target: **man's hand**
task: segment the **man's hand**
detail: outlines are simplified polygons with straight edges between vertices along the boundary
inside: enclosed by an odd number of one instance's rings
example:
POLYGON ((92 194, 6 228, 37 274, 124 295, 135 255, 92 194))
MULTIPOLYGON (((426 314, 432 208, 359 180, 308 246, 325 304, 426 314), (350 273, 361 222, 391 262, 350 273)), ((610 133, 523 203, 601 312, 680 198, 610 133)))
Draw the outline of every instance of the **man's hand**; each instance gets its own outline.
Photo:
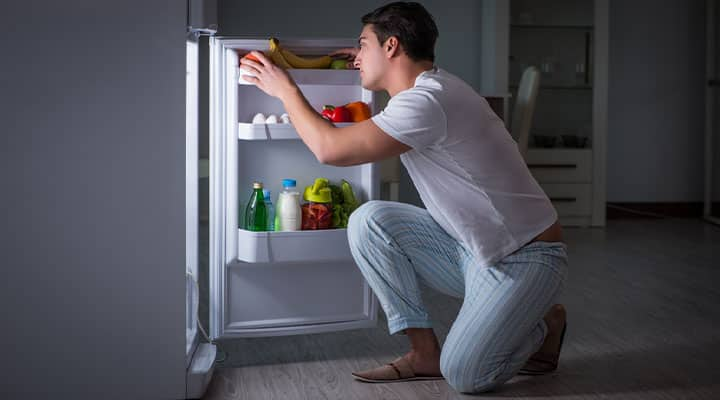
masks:
POLYGON ((344 48, 335 51, 329 54, 330 57, 342 56, 347 59, 347 68, 351 69, 354 68, 360 68, 355 61, 356 57, 359 52, 359 48, 344 48))
POLYGON ((263 91, 269 95, 283 100, 289 94, 294 92, 298 89, 296 84, 285 70, 277 66, 261 52, 252 50, 251 54, 257 58, 260 62, 253 61, 247 58, 240 59, 241 69, 255 76, 242 75, 243 79, 254 84, 263 91))

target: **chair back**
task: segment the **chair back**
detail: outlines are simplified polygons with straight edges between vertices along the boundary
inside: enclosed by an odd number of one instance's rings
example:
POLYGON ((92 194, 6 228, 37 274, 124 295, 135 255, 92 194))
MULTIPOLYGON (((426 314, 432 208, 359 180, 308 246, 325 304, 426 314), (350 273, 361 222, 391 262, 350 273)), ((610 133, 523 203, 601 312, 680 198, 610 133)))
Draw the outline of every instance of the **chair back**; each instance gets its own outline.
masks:
POLYGON ((519 85, 515 104, 513 110, 512 119, 510 128, 511 134, 518 143, 518 147, 523 158, 526 159, 530 129, 531 128, 535 106, 540 80, 540 73, 537 67, 531 66, 524 70, 519 85))

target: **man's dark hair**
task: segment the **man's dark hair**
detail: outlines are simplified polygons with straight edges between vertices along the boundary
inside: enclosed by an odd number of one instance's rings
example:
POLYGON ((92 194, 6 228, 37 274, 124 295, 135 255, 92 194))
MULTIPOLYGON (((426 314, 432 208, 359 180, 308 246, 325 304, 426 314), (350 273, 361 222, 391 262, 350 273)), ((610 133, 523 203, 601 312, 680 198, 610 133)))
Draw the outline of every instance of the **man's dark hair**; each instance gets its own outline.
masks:
POLYGON ((364 25, 371 24, 374 32, 377 36, 381 45, 391 36, 395 36, 408 57, 414 61, 428 60, 434 62, 434 48, 436 40, 439 35, 437 27, 430 13, 420 4, 416 2, 394 2, 383 6, 363 16, 361 20, 364 25))

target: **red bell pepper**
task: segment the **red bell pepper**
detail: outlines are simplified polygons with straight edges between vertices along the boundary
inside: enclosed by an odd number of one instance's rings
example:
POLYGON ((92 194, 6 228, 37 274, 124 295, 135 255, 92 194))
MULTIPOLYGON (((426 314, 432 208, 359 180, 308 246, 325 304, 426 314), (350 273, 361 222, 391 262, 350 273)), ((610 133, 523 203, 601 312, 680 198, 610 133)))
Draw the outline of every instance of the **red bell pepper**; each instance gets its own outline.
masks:
POLYGON ((301 229, 305 230, 328 229, 332 228, 332 209, 330 204, 316 203, 307 203, 302 205, 301 209, 302 213, 301 218, 301 229))
POLYGON ((352 122, 352 116, 350 112, 347 108, 343 106, 339 106, 325 105, 322 110, 321 115, 325 118, 333 122, 352 122))

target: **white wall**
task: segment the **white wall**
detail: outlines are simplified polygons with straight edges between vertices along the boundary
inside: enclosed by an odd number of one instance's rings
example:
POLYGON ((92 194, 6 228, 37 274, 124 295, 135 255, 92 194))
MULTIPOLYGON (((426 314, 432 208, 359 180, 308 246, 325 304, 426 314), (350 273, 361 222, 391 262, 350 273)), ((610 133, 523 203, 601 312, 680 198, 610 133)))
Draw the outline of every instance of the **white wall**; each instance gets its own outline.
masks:
POLYGON ((703 190, 704 77, 704 34, 705 28, 704 1, 666 0, 662 2, 648 0, 610 1, 609 56, 609 94, 607 156, 607 200, 611 202, 689 202, 702 201, 703 190))
POLYGON ((480 94, 503 94, 508 92, 509 58, 510 2, 501 0, 485 0, 481 2, 481 15, 479 20, 480 30, 479 36, 481 65, 480 69, 481 77, 480 94))
POLYGON ((0 370, 0 399, 165 399, 185 396, 185 288, 184 284, 185 244, 184 222, 185 198, 185 2, 172 1, 33 1, 4 2, 0 16, 0 38, 3 55, 0 65, 0 120, 3 124, 0 166, 2 225, 0 232, 0 252, 3 256, 0 303, 2 355, 0 370))

